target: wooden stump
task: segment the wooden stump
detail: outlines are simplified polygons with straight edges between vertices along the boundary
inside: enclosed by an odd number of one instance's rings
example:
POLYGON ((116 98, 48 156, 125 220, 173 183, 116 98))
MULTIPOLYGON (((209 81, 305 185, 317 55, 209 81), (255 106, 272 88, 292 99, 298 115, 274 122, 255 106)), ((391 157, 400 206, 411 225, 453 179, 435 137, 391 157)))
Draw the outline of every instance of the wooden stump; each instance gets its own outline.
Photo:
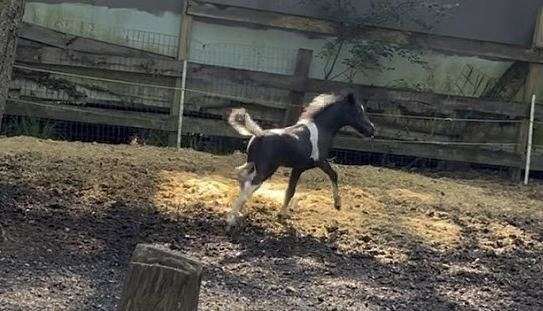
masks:
POLYGON ((133 254, 129 267, 118 311, 145 311, 149 310, 162 311, 192 311, 197 310, 202 272, 201 264, 163 246, 154 245, 138 244, 133 254))

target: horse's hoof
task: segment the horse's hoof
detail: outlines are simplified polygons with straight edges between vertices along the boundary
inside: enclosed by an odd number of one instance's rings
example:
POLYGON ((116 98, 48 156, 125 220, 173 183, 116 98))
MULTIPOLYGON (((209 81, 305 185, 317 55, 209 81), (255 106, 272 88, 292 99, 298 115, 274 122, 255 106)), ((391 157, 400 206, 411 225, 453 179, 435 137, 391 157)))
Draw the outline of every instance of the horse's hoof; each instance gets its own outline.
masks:
POLYGON ((234 224, 227 224, 225 230, 226 233, 229 234, 234 234, 238 231, 238 227, 234 224))
POLYGON ((239 213, 231 213, 229 214, 228 214, 226 222, 227 222, 227 228, 235 227, 237 224, 240 217, 241 219, 241 214, 239 213))
POLYGON ((235 234, 239 233, 241 227, 239 223, 237 222, 228 222, 226 226, 225 230, 227 234, 235 234))
POLYGON ((291 218, 291 214, 287 212, 279 212, 277 215, 278 220, 280 221, 287 220, 291 218))
POLYGON ((226 222, 226 232, 231 233, 235 233, 239 231, 243 225, 244 221, 244 216, 243 214, 238 212, 233 212, 235 213, 229 213, 226 222))
POLYGON ((341 200, 340 198, 336 198, 334 201, 334 208, 338 210, 338 211, 341 210, 341 200))

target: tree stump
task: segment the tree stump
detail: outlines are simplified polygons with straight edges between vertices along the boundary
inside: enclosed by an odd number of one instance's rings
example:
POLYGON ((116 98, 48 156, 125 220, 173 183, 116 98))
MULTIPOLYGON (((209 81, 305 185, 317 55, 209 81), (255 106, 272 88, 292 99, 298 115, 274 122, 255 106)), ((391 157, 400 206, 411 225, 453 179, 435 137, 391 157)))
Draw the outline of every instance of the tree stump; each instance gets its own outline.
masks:
POLYGON ((163 246, 156 245, 138 244, 131 259, 118 311, 146 311, 150 310, 161 311, 192 311, 197 310, 202 272, 201 264, 163 246))

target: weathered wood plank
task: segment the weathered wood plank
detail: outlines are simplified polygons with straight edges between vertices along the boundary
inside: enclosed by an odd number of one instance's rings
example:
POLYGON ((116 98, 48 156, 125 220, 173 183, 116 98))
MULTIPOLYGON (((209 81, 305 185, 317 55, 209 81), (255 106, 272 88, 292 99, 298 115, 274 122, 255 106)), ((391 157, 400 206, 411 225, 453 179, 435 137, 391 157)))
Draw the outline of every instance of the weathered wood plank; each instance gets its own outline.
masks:
POLYGON ((170 76, 176 77, 181 76, 181 65, 178 61, 167 59, 144 57, 129 57, 81 52, 68 50, 54 47, 31 48, 23 46, 19 46, 17 50, 16 62, 33 63, 68 66, 101 69, 117 71, 132 72, 155 75, 170 76))
MULTIPOLYGON (((147 106, 151 109, 158 107, 162 108, 166 107, 170 107, 173 94, 172 90, 154 88, 154 87, 116 83, 112 83, 105 81, 99 81, 71 76, 23 70, 17 68, 14 73, 11 85, 11 88, 22 96, 41 98, 81 104, 100 101, 109 102, 125 103, 127 108, 134 104, 138 104, 147 106)), ((101 77, 107 76, 107 72, 100 72, 101 77)), ((74 68, 64 68, 60 71, 69 71, 74 68)), ((85 75, 93 76, 92 71, 85 75)))
POLYGON ((308 32, 331 35, 335 34, 336 30, 335 23, 313 18, 290 15, 279 13, 231 6, 221 5, 200 1, 191 1, 191 5, 188 8, 187 14, 202 18, 206 18, 230 21, 231 22, 246 23, 269 27, 308 32))
MULTIPOLYGON (((543 64, 530 63, 529 66, 524 88, 523 100, 525 117, 523 122, 519 128, 518 135, 518 142, 516 150, 517 157, 519 160, 517 165, 517 169, 511 171, 512 179, 520 183, 522 170, 525 168, 526 160, 527 142, 528 144, 529 113, 529 109, 533 95, 537 93, 537 86, 541 84, 541 80, 543 77, 543 64)), ((534 27, 534 31, 532 43, 532 47, 536 49, 543 45, 543 37, 540 35, 543 30, 543 10, 539 10, 539 16, 538 16, 534 27)))
POLYGON ((286 126, 296 121, 302 112, 303 108, 305 93, 307 86, 309 73, 313 56, 313 51, 306 49, 299 49, 297 53, 297 58, 294 75, 295 80, 297 80, 299 84, 299 90, 292 90, 289 94, 290 101, 285 114, 284 125, 286 126))
POLYGON ((20 100, 9 99, 6 108, 6 114, 13 115, 42 118, 48 119, 97 124, 142 128, 167 131, 172 129, 172 123, 169 116, 165 115, 149 113, 144 113, 125 111, 106 109, 81 107, 64 105, 58 105, 35 102, 20 100))
POLYGON ((15 61, 17 42, 16 34, 24 12, 25 1, 19 0, 9 0, 7 1, 0 1, 0 128, 1 128, 6 101, 9 93, 9 84, 12 72, 12 67, 15 61))
MULTIPOLYGON (((435 35, 425 33, 404 31, 380 27, 373 27, 369 26, 358 29, 360 36, 364 38, 384 41, 405 46, 410 46, 458 55, 475 56, 488 59, 514 61, 520 61, 536 63, 543 63, 543 55, 538 51, 525 47, 499 43, 435 35)), ((223 21, 267 27, 332 36, 336 33, 337 25, 333 22, 312 18, 289 15, 281 13, 264 11, 247 8, 213 4, 202 1, 193 1, 188 11, 189 15, 210 20, 223 21)))
POLYGON ((541 8, 540 8, 538 13, 535 25, 533 38, 532 45, 533 48, 539 49, 543 48, 543 7, 541 8))
POLYGON ((172 59, 170 57, 138 49, 123 46, 87 38, 77 36, 64 33, 36 25, 27 23, 23 23, 19 29, 18 36, 27 40, 41 43, 46 45, 63 49, 69 48, 70 50, 105 55, 112 55, 128 57, 146 57, 164 59, 172 59))
MULTIPOLYGON (((103 69, 112 71, 129 72, 171 77, 180 77, 182 72, 182 61, 170 59, 155 59, 144 57, 124 57, 73 51, 51 47, 43 47, 39 48, 19 45, 17 52, 17 61, 22 63, 90 68, 95 69, 103 69)), ((271 73, 252 71, 212 65, 189 63, 188 73, 191 79, 200 80, 224 79, 239 83, 250 83, 256 86, 263 86, 288 90, 303 90, 303 82, 291 76, 271 73)))
MULTIPOLYGON (((183 69, 185 72, 185 76, 183 80, 183 75, 176 79, 176 88, 181 89, 186 88, 186 84, 188 71, 188 60, 190 48, 192 24, 192 16, 186 14, 186 11, 189 4, 189 0, 185 0, 181 14, 181 22, 178 41, 178 49, 176 57, 176 60, 184 64, 183 69)), ((179 129, 182 125, 182 117, 185 104, 185 94, 183 90, 177 90, 174 95, 170 110, 170 114, 176 125, 177 131, 169 134, 169 146, 179 146, 180 142, 179 129)))
POLYGON ((238 69, 213 65, 190 63, 189 68, 189 73, 190 79, 200 79, 204 80, 215 79, 223 79, 242 84, 249 83, 255 86, 263 86, 280 89, 289 90, 303 91, 303 81, 298 80, 296 77, 287 75, 238 69))
POLYGON ((410 156, 451 161, 456 161, 503 166, 508 167, 516 164, 517 161, 514 153, 510 151, 498 150, 494 148, 466 146, 459 146, 409 143, 393 142, 377 142, 365 141, 355 137, 340 136, 336 139, 334 145, 335 148, 368 152, 410 156))

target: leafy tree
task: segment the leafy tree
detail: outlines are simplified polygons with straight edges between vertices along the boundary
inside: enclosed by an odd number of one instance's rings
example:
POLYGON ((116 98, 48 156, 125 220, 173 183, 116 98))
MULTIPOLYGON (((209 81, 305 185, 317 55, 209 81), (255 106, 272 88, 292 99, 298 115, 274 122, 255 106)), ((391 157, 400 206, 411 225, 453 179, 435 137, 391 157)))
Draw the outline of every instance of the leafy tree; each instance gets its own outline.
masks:
POLYGON ((395 69, 388 65, 395 55, 405 58, 411 63, 424 64, 421 52, 402 45, 389 43, 379 40, 368 40, 364 35, 368 26, 385 26, 397 28, 412 27, 428 31, 449 15, 460 4, 445 4, 430 0, 370 0, 368 9, 363 12, 355 5, 353 0, 300 0, 301 5, 316 8, 323 13, 325 18, 334 20, 338 22, 337 36, 326 43, 318 55, 324 62, 324 78, 328 80, 337 79, 343 79, 351 82, 360 74, 366 74, 370 71, 379 71, 395 69))

